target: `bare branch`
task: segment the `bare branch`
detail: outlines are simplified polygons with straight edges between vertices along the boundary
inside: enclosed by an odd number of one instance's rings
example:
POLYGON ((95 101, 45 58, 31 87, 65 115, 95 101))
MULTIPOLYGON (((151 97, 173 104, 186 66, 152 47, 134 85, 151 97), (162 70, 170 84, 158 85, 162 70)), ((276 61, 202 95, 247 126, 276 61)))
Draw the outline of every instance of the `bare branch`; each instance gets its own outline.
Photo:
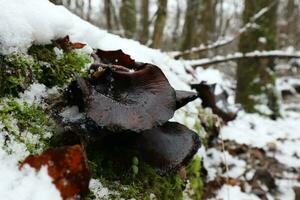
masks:
POLYGON ((272 50, 274 51, 255 51, 247 53, 239 53, 231 54, 224 56, 216 56, 212 58, 208 58, 197 60, 189 61, 185 62, 189 64, 194 68, 201 66, 203 67, 215 64, 223 63, 224 62, 240 60, 240 59, 253 58, 251 59, 257 58, 261 59, 266 58, 273 58, 284 59, 299 58, 300 60, 300 52, 294 52, 292 53, 284 51, 276 50, 272 50))
POLYGON ((220 40, 220 39, 211 44, 205 45, 203 45, 203 44, 198 47, 192 48, 179 53, 172 56, 176 59, 178 59, 184 56, 190 55, 192 53, 199 53, 214 49, 224 46, 233 42, 249 29, 253 27, 254 27, 256 21, 266 13, 276 4, 277 0, 275 0, 268 6, 263 8, 251 18, 249 22, 245 24, 242 28, 240 28, 236 34, 225 39, 220 40))

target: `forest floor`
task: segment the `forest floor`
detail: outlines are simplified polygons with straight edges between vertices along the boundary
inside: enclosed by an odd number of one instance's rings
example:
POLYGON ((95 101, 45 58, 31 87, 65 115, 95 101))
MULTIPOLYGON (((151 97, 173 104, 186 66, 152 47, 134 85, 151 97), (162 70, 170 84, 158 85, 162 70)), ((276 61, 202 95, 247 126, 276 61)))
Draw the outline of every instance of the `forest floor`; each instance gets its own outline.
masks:
POLYGON ((207 170, 207 182, 204 191, 204 199, 281 199, 288 200, 299 199, 300 183, 300 135, 299 131, 300 123, 300 104, 299 85, 299 73, 292 74, 279 77, 277 81, 277 87, 284 96, 281 102, 282 112, 282 118, 275 121, 256 114, 249 114, 240 112, 237 118, 221 129, 217 142, 210 148, 206 150, 204 157, 204 165, 207 170))

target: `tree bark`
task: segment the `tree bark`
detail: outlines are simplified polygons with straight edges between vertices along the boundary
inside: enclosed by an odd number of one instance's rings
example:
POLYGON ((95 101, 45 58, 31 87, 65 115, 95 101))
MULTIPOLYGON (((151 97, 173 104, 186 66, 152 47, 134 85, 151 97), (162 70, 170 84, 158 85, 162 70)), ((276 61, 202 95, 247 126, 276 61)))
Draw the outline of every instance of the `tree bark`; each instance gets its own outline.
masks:
POLYGON ((155 22, 153 34, 152 38, 152 42, 151 47, 153 48, 157 48, 159 47, 163 37, 163 33, 165 25, 167 14, 167 0, 158 0, 158 7, 157 14, 155 22))
POLYGON ((136 31, 136 7, 135 0, 122 0, 122 4, 120 10, 120 20, 124 30, 124 33, 127 38, 133 38, 134 35, 136 31))
POLYGON ((207 44, 210 41, 214 41, 215 39, 216 19, 216 10, 217 0, 202 0, 200 6, 200 14, 198 18, 198 38, 197 45, 203 44, 207 44))
POLYGON ((105 0, 104 3, 104 9, 106 20, 106 28, 109 32, 110 31, 112 30, 112 26, 111 13, 111 6, 112 8, 111 0, 105 0))
POLYGON ((92 9, 92 5, 90 4, 92 4, 92 0, 88 0, 87 4, 88 2, 88 9, 86 15, 86 20, 90 22, 91 22, 92 9))
POLYGON ((187 7, 185 17, 185 21, 183 29, 183 39, 180 50, 184 50, 189 49, 192 47, 196 46, 197 27, 195 24, 195 18, 197 19, 199 13, 199 9, 200 1, 198 0, 187 0, 187 7))
POLYGON ((141 18, 140 22, 141 28, 140 37, 140 41, 142 44, 146 44, 148 40, 149 34, 149 0, 142 0, 141 5, 141 18))
POLYGON ((180 47, 177 43, 178 38, 179 40, 179 35, 178 30, 180 25, 181 13, 181 9, 179 3, 180 0, 177 0, 176 16, 175 21, 175 25, 172 35, 172 43, 173 41, 172 49, 178 49, 180 47))
MULTIPOLYGON (((243 59, 238 62, 237 75, 236 102, 241 104, 247 112, 258 112, 265 114, 256 106, 261 105, 267 106, 271 112, 269 115, 274 118, 279 115, 279 108, 277 96, 275 90, 275 75, 273 70, 274 64, 274 59, 267 58, 265 59, 243 59)), ((239 46, 239 51, 243 53, 250 52, 256 50, 272 50, 276 48, 277 40, 277 28, 276 24, 277 20, 277 12, 278 2, 273 0, 256 0, 258 1, 245 0, 245 7, 243 13, 243 21, 247 23, 253 15, 263 8, 268 6, 274 2, 274 6, 263 16, 257 20, 258 28, 249 30, 240 37, 239 46)))

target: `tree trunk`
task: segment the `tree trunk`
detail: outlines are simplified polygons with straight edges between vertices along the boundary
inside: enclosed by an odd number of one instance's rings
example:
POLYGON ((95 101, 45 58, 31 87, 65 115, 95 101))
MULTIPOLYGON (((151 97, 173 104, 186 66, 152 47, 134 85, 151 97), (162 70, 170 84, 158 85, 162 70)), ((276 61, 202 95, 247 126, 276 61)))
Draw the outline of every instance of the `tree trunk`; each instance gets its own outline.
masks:
POLYGON ((171 45, 172 50, 173 49, 176 49, 180 47, 177 43, 178 38, 179 40, 179 35, 178 30, 180 25, 181 13, 181 9, 179 3, 180 0, 177 0, 176 16, 175 21, 175 25, 174 29, 172 33, 172 41, 173 45, 171 45))
POLYGON ((91 22, 92 8, 92 0, 88 0, 87 4, 88 2, 88 7, 86 15, 86 20, 90 22, 91 22))
POLYGON ((183 29, 183 39, 180 50, 181 49, 182 50, 190 49, 192 47, 196 46, 197 27, 195 24, 195 18, 197 19, 199 13, 199 9, 200 1, 198 0, 187 0, 187 7, 185 17, 185 21, 183 29))
POLYGON ((105 0, 104 3, 104 9, 106 20, 106 28, 109 32, 110 31, 112 30, 112 26, 111 13, 111 6, 112 8, 111 0, 105 0))
POLYGON ((151 47, 153 48, 157 48, 159 47, 163 37, 163 32, 165 25, 167 13, 167 0, 158 0, 158 7, 157 14, 155 22, 153 34, 152 38, 152 42, 151 47))
POLYGON ((208 41, 213 41, 217 38, 215 38, 216 20, 216 10, 217 0, 202 0, 200 4, 200 14, 198 18, 198 37, 197 46, 201 44, 206 44, 210 42, 208 41))
MULTIPOLYGON (((244 59, 238 62, 237 75, 237 79, 236 102, 241 104, 247 112, 257 112, 268 115, 275 118, 279 115, 278 100, 275 89, 275 75, 273 71, 274 63, 274 59, 244 59), (261 110, 262 106, 266 109, 261 110)), ((277 28, 276 24, 277 20, 277 3, 263 16, 257 20, 258 28, 249 30, 240 37, 239 46, 239 51, 243 53, 256 50, 271 50, 276 48, 277 38, 277 28)), ((244 23, 247 23, 251 17, 263 8, 269 6, 274 0, 259 0, 255 1, 247 0, 245 2, 245 6, 243 14, 243 19, 244 23)))
POLYGON ((135 0, 122 0, 122 4, 120 10, 120 20, 124 30, 124 33, 127 38, 133 38, 134 35, 136 31, 136 7, 135 0))
POLYGON ((286 47, 291 45, 295 47, 299 47, 300 40, 299 37, 300 32, 299 19, 300 16, 299 11, 299 3, 296 2, 296 0, 287 0, 286 5, 284 11, 285 11, 284 15, 285 25, 284 29, 282 30, 280 35, 284 34, 285 37, 281 40, 285 42, 284 43, 282 46, 286 47))
POLYGON ((149 0, 142 0, 141 5, 141 22, 140 20, 141 28, 140 37, 140 41, 142 44, 146 44, 148 40, 149 34, 149 0))

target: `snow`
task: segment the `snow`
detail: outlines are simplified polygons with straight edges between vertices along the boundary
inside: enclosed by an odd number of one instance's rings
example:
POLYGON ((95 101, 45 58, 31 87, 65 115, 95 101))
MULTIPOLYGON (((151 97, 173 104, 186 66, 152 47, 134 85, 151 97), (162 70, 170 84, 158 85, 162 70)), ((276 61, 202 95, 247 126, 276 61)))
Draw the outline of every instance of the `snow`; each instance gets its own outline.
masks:
POLYGON ((300 135, 294 132, 299 129, 300 123, 300 114, 299 114, 293 118, 285 118, 279 119, 275 121, 257 114, 251 114, 240 112, 238 115, 237 119, 231 122, 225 127, 221 130, 222 138, 226 140, 233 140, 241 144, 246 144, 255 147, 263 148, 266 147, 268 142, 276 142, 281 139, 288 139, 293 140, 300 139, 300 135))
POLYGON ((20 101, 22 101, 30 105, 35 104, 40 104, 42 100, 42 98, 46 96, 48 93, 47 94, 47 89, 45 85, 37 83, 35 83, 31 85, 30 86, 25 92, 20 94, 20 101))
POLYGON ((84 118, 84 114, 79 112, 79 108, 77 106, 73 106, 71 107, 66 107, 68 108, 64 109, 62 113, 60 113, 60 116, 62 116, 64 121, 69 122, 75 122, 83 118, 84 118))
POLYGON ((101 183, 96 179, 91 179, 90 181, 89 188, 93 194, 94 194, 96 199, 109 199, 109 198, 110 190, 109 192, 108 188, 103 187, 101 183))
POLYGON ((230 166, 230 167, 226 173, 226 176, 232 178, 237 178, 242 175, 243 175, 246 169, 246 162, 230 155, 227 151, 221 152, 213 148, 206 150, 206 156, 202 159, 204 159, 204 165, 206 169, 211 169, 209 170, 208 171, 208 180, 212 180, 216 178, 216 175, 222 173, 221 171, 217 172, 218 168, 216 167, 222 165, 226 165, 230 166))
POLYGON ((256 195, 250 194, 245 193, 241 191, 241 188, 237 186, 223 185, 221 189, 218 192, 216 199, 229 200, 235 199, 244 200, 261 200, 256 195))

